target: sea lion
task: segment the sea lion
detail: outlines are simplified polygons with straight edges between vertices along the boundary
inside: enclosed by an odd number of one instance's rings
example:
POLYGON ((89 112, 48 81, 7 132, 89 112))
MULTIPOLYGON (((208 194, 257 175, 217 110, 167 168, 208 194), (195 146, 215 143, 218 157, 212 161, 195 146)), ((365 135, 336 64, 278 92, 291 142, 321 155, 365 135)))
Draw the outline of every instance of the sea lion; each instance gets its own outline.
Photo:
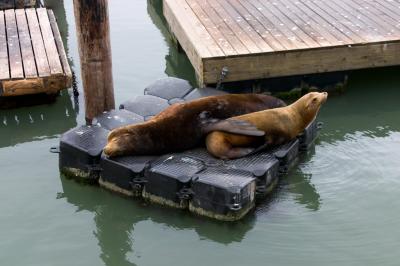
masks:
POLYGON ((145 155, 162 154, 172 152, 176 152, 192 148, 199 144, 204 136, 213 130, 220 130, 251 135, 259 135, 259 131, 253 126, 242 122, 226 121, 226 120, 215 123, 221 119, 225 119, 234 116, 267 109, 281 107, 287 105, 281 100, 271 96, 260 94, 226 94, 206 97, 191 101, 172 105, 151 119, 141 124, 130 125, 115 129, 111 131, 108 137, 108 142, 104 150, 105 155, 112 157, 116 156, 131 155, 145 155))
POLYGON ((207 150, 214 156, 223 159, 232 159, 242 157, 248 155, 261 147, 265 148, 282 144, 293 139, 301 133, 314 119, 318 113, 321 106, 327 99, 328 94, 325 92, 320 93, 316 92, 312 92, 305 95, 289 106, 246 114, 228 119, 244 121, 252 124, 260 130, 266 133, 264 136, 252 136, 244 134, 235 134, 218 131, 214 131, 207 135, 206 140, 207 150))

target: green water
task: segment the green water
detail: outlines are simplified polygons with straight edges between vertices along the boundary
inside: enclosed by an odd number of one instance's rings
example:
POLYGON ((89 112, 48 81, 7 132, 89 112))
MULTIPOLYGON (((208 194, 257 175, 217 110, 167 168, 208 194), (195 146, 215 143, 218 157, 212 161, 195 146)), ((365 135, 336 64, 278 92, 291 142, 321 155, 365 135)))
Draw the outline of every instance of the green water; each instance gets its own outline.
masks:
MULTIPOLYGON (((97 187, 83 186, 59 176, 57 156, 48 152, 50 146, 57 145, 60 134, 84 121, 82 96, 76 104, 66 92, 52 105, 4 111, 0 111, 0 265, 10 266, 31 265, 49 266, 62 265, 286 265, 399 265, 400 232, 398 226, 400 219, 400 174, 398 160, 400 156, 400 68, 357 71, 350 75, 348 90, 344 95, 330 97, 318 118, 325 124, 314 150, 302 159, 300 165, 284 178, 271 199, 258 206, 256 212, 240 222, 232 225, 201 219, 178 211, 143 205, 132 200, 122 198, 97 187)), ((117 103, 142 93, 144 86, 159 78, 171 75, 194 80, 193 71, 185 57, 177 53, 166 37, 166 30, 159 16, 159 7, 142 0, 111 0, 109 4, 110 11, 115 93, 117 103)), ((71 1, 48 0, 47 4, 54 8, 68 48, 68 55, 79 78, 79 63, 71 1)))

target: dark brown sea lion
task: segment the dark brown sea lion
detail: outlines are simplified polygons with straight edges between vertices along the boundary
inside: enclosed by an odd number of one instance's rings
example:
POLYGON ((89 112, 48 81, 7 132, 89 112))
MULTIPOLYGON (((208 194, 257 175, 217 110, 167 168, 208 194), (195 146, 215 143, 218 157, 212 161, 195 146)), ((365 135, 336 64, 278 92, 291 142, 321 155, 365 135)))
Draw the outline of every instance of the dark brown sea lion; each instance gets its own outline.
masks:
POLYGON ((137 155, 145 155, 160 154, 180 151, 192 148, 201 143, 204 136, 213 130, 227 130, 230 132, 249 134, 257 134, 254 127, 246 125, 246 123, 235 123, 231 121, 223 121, 214 123, 221 119, 225 119, 234 116, 267 109, 281 107, 286 105, 283 101, 271 96, 259 94, 225 94, 227 95, 210 96, 188 102, 175 104, 169 107, 153 118, 141 124, 130 125, 115 129, 111 131, 108 137, 108 142, 103 152, 108 156, 137 155), (217 127, 213 126, 215 123, 217 127))
POLYGON ((312 92, 305 95, 289 106, 268 110, 260 111, 239 116, 233 117, 226 120, 237 120, 249 122, 255 126, 260 130, 265 132, 265 136, 251 136, 244 134, 234 134, 218 131, 211 132, 206 139, 206 145, 209 152, 216 157, 223 159, 232 159, 245 156, 253 152, 256 148, 261 146, 266 147, 279 145, 293 139, 301 133, 314 119, 318 113, 321 106, 327 99, 328 94, 326 92, 320 93, 316 92, 312 92))

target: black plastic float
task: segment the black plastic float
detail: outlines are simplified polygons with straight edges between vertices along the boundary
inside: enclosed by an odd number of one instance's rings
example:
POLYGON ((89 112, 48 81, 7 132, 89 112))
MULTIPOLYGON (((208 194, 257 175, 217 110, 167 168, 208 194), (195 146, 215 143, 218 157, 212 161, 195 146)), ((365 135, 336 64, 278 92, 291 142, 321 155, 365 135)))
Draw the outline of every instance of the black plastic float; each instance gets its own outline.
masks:
POLYGON ((300 151, 307 150, 316 138, 318 131, 318 124, 314 122, 296 139, 286 144, 269 151, 263 151, 247 157, 234 160, 219 160, 208 154, 205 148, 198 148, 180 153, 167 154, 162 156, 129 156, 117 158, 108 158, 102 154, 102 150, 106 143, 109 131, 120 126, 142 122, 149 119, 172 104, 212 95, 224 94, 225 93, 211 88, 193 89, 187 81, 175 78, 164 78, 145 88, 145 95, 137 97, 120 105, 120 110, 114 110, 104 113, 96 118, 94 126, 81 126, 70 130, 61 136, 60 145, 59 166, 62 173, 77 180, 93 183, 97 183, 106 188, 131 197, 141 197, 155 203, 182 209, 186 209, 197 214, 224 221, 230 221, 239 220, 254 208, 257 199, 265 197, 276 185, 280 176, 286 173, 296 160, 300 151))

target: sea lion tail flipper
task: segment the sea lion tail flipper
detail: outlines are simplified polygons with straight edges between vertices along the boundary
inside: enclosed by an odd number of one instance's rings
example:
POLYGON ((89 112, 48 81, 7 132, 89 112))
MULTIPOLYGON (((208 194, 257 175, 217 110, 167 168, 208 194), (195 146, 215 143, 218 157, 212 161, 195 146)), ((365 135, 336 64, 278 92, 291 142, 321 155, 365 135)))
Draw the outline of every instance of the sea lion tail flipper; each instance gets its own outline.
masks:
POLYGON ((232 146, 232 145, 228 139, 226 139, 224 133, 220 132, 212 132, 207 136, 206 141, 206 146, 209 153, 216 157, 220 159, 233 159, 240 158, 246 156, 252 152, 255 149, 251 147, 236 147, 232 146))
POLYGON ((229 133, 244 135, 249 136, 264 136, 265 132, 260 130, 250 122, 241 120, 228 119, 228 120, 217 121, 213 120, 213 122, 209 123, 203 127, 203 134, 207 134, 213 131, 221 131, 229 133))

